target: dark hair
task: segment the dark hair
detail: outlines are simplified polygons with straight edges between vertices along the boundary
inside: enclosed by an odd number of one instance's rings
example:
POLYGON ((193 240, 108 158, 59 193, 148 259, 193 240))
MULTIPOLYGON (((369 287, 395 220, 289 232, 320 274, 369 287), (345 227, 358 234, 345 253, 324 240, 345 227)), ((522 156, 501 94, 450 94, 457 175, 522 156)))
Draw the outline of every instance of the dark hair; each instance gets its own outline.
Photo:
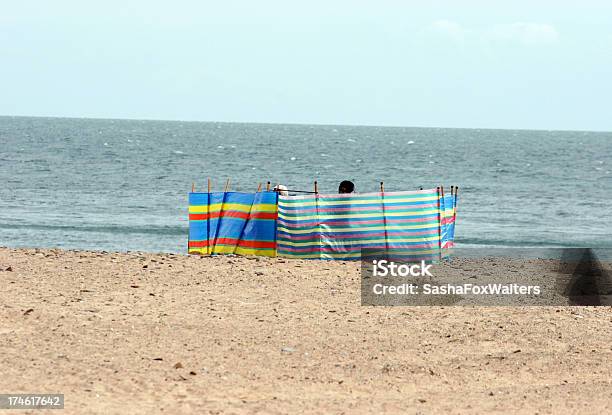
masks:
POLYGON ((341 193, 353 193, 354 191, 354 186, 353 182, 345 180, 340 183, 338 192, 341 193))

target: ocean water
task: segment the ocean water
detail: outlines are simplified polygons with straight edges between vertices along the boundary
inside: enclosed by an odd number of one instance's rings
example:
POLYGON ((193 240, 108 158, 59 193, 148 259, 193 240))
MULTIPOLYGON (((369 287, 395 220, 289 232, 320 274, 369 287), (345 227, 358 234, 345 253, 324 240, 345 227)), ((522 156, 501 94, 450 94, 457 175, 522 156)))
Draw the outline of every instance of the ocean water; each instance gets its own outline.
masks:
POLYGON ((10 117, 0 117, 0 245, 14 247, 58 247, 79 249, 187 252, 187 196, 194 181, 198 190, 205 190, 208 176, 213 180, 213 190, 221 190, 227 178, 231 178, 231 190, 256 191, 259 182, 282 183, 291 189, 312 190, 316 178, 321 192, 335 193, 340 180, 354 180, 358 192, 377 191, 382 180, 387 191, 456 185, 460 186, 456 239, 459 246, 540 247, 612 247, 612 133, 592 132, 455 129, 259 124, 10 117))

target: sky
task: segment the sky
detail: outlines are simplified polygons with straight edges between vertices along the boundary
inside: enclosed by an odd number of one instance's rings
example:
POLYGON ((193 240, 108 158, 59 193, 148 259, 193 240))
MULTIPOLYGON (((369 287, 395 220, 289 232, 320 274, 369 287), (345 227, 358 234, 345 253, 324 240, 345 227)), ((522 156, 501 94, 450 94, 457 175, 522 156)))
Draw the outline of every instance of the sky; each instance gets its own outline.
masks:
POLYGON ((573 0, 455 1, 326 0, 292 1, 202 1, 110 0, 91 2, 79 0, 29 1, 0 0, 0 115, 291 123, 443 127, 584 130, 612 131, 612 1, 573 0))

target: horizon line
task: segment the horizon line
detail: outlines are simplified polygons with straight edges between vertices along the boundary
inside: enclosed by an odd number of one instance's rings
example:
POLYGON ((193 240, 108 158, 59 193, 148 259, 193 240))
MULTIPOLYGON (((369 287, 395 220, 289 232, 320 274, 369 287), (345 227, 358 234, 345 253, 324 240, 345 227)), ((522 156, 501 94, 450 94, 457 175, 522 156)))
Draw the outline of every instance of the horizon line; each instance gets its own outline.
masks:
POLYGON ((442 127, 420 126, 396 125, 370 124, 344 124, 322 123, 313 122, 309 123, 305 122, 274 122, 252 121, 223 121, 201 120, 173 119, 139 118, 107 117, 76 116, 32 115, 7 115, 0 114, 0 118, 38 118, 88 120, 127 121, 170 122, 232 124, 246 124, 269 125, 283 125, 344 127, 396 128, 431 129, 470 130, 489 130, 493 131, 498 130, 521 131, 568 132, 611 133, 612 130, 561 129, 531 128, 512 128, 490 127, 442 127))

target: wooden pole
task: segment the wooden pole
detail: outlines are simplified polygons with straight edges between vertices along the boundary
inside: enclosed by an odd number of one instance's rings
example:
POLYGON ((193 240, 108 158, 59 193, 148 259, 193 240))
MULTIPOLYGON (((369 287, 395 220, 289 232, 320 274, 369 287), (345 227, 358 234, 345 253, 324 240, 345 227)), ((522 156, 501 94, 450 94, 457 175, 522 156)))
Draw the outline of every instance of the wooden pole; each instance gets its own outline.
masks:
POLYGON ((267 191, 269 192, 270 190, 270 181, 267 181, 266 190, 267 191))
POLYGON ((226 184, 224 188, 224 192, 228 192, 230 185, 230 178, 228 178, 226 182, 226 184))
POLYGON ((451 196, 455 195, 454 194, 454 187, 455 186, 451 185, 451 196))
POLYGON ((380 189, 381 193, 384 193, 384 182, 381 181, 380 184, 380 189))
POLYGON ((457 186, 455 186, 454 203, 454 210, 453 215, 454 213, 454 218, 456 218, 456 214, 457 200, 458 191, 459 187, 457 186))
POLYGON ((211 193, 212 183, 211 184, 211 180, 212 179, 208 178, 208 193, 211 193))
POLYGON ((315 194, 318 194, 318 182, 316 181, 314 181, 314 190, 315 194))
POLYGON ((263 183, 259 183, 258 185, 257 192, 261 192, 262 184, 263 183))

